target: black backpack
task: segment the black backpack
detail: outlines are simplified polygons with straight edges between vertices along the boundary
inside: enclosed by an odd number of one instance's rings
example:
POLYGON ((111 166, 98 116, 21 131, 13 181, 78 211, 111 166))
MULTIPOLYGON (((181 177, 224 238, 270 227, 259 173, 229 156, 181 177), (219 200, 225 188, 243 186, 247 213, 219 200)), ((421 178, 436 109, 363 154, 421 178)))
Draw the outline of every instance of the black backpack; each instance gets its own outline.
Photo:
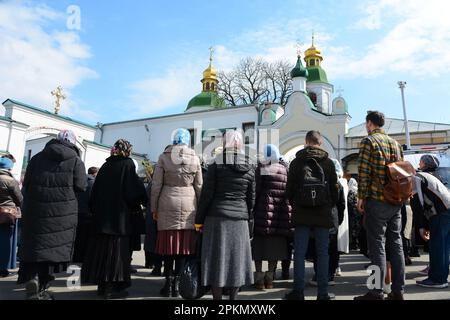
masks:
POLYGON ((328 205, 330 202, 330 192, 328 184, 325 178, 324 170, 314 158, 307 158, 300 172, 299 189, 299 195, 297 204, 302 207, 322 207, 328 205))

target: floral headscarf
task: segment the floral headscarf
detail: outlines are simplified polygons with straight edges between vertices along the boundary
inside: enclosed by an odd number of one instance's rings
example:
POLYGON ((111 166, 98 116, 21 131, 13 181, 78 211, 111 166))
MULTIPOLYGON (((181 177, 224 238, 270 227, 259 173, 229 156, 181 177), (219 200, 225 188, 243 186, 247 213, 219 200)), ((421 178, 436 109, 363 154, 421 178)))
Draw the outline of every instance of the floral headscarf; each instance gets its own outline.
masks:
POLYGON ((232 150, 236 151, 241 152, 244 150, 244 141, 242 133, 238 130, 227 130, 225 134, 224 145, 224 150, 232 150))
POLYGON ((114 145, 111 150, 111 154, 112 156, 116 156, 129 157, 131 154, 132 150, 132 146, 130 142, 126 140, 122 139, 119 139, 114 145))
POLYGON ((64 142, 68 142, 75 145, 77 141, 77 140, 76 136, 74 132, 70 130, 63 130, 58 133, 57 138, 60 141, 64 142))
POLYGON ((190 146, 191 136, 189 131, 183 128, 181 128, 176 130, 173 140, 173 145, 181 145, 179 144, 190 146))

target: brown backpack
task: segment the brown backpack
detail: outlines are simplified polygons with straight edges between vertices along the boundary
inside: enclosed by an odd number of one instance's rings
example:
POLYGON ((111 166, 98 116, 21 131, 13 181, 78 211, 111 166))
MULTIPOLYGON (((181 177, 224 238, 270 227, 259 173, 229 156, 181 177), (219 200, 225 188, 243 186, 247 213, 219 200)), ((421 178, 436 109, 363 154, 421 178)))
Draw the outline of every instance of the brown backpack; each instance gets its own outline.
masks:
POLYGON ((413 196, 413 179, 416 174, 415 170, 411 163, 407 161, 399 161, 400 155, 398 144, 397 144, 395 161, 391 161, 391 159, 387 157, 384 149, 379 141, 374 136, 374 139, 378 145, 384 157, 388 163, 386 166, 386 182, 384 186, 383 193, 385 201, 393 205, 402 205, 413 196))

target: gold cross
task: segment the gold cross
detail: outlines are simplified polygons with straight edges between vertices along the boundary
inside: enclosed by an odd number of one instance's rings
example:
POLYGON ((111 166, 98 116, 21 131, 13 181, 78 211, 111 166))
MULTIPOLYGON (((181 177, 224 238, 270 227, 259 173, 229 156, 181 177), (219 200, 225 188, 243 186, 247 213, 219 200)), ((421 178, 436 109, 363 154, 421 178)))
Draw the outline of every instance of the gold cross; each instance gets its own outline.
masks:
POLYGON ((56 99, 55 104, 55 114, 58 114, 60 110, 60 105, 61 101, 59 100, 65 100, 66 98, 66 97, 62 92, 62 88, 63 87, 59 86, 58 87, 50 93, 54 96, 55 96, 56 99))

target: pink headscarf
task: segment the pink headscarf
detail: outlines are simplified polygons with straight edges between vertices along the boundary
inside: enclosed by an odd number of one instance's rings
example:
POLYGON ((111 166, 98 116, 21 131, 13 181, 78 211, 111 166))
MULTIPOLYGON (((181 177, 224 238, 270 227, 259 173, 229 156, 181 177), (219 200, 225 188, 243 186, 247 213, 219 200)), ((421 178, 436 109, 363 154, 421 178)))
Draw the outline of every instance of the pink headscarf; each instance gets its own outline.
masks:
POLYGON ((224 149, 227 150, 243 151, 244 147, 244 141, 242 132, 238 129, 239 130, 227 130, 225 135, 224 142, 224 149))

